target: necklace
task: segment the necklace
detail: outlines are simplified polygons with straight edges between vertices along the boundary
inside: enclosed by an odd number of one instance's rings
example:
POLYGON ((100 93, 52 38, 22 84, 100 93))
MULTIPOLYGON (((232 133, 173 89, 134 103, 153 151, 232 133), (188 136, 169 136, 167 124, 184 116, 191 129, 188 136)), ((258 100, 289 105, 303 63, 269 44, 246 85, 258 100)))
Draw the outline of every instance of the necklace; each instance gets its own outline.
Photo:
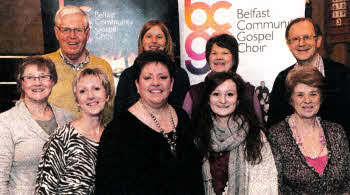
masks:
MULTIPOLYGON (((296 143, 299 147, 301 150, 305 152, 305 148, 304 147, 302 138, 299 134, 299 129, 298 129, 294 120, 293 117, 290 117, 291 126, 290 127, 295 130, 295 135, 293 135, 294 139, 295 139, 296 143)), ((320 149, 320 150, 318 153, 313 150, 313 153, 316 155, 310 156, 306 156, 312 159, 315 159, 319 157, 323 151, 326 146, 326 142, 325 137, 323 133, 323 131, 319 131, 319 140, 321 144, 320 149)), ((315 124, 318 128, 322 128, 321 126, 319 117, 316 117, 315 124)), ((310 136, 310 134, 309 134, 306 136, 310 136)))
POLYGON ((177 137, 176 132, 175 125, 171 112, 169 104, 167 104, 167 108, 169 113, 169 117, 171 122, 172 128, 172 137, 171 135, 169 136, 170 133, 165 133, 164 129, 162 128, 154 115, 148 109, 144 104, 141 98, 140 98, 139 102, 140 102, 143 108, 150 116, 160 131, 160 132, 167 141, 170 146, 170 149, 173 155, 175 156, 176 152, 176 141, 177 137))

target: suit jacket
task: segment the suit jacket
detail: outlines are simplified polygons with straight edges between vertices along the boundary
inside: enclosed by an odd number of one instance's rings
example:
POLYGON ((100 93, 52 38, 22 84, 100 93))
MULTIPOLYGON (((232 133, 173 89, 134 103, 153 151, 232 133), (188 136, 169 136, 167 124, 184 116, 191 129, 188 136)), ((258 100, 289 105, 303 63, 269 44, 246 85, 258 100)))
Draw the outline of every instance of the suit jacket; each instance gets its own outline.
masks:
MULTIPOLYGON (((32 117, 25 105, 23 101, 18 101, 14 107, 0 115, 0 194, 12 195, 13 194, 30 195, 34 194, 35 183, 40 157, 42 153, 42 148, 45 142, 48 140, 49 136, 38 124, 32 117)), ((55 116, 58 126, 70 121, 74 118, 72 114, 63 109, 51 105, 51 107, 55 116)))
MULTIPOLYGON (((325 120, 332 121, 341 124, 344 128, 349 138, 350 124, 349 114, 350 108, 350 69, 346 67, 342 64, 328 59, 323 59, 325 74, 325 90, 323 93, 323 101, 318 114, 325 120)), ((285 119, 285 117, 294 113, 294 109, 289 104, 287 99, 285 96, 286 87, 285 89, 285 82, 288 72, 293 69, 295 65, 293 65, 279 73, 274 83, 270 99, 270 105, 268 119, 268 125, 269 127, 285 119)))

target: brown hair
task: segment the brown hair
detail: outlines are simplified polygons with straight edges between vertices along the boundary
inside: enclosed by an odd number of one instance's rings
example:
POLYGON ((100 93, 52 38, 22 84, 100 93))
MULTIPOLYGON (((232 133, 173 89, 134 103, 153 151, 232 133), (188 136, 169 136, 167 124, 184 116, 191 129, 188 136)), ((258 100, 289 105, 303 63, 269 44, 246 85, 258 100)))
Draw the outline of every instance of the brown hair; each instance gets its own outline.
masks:
POLYGON ((155 26, 159 26, 164 34, 166 38, 166 45, 165 50, 164 50, 167 55, 169 55, 172 60, 174 59, 173 43, 172 40, 171 36, 168 29, 164 23, 162 21, 158 20, 148 20, 143 26, 140 31, 138 41, 138 54, 142 54, 140 53, 144 52, 143 43, 143 38, 146 32, 155 26))
POLYGON ((285 81, 286 90, 286 94, 285 94, 288 101, 289 102, 290 102, 292 94, 293 94, 295 87, 299 84, 303 84, 307 85, 311 87, 317 88, 320 90, 321 100, 323 99, 323 93, 325 84, 324 83, 324 78, 323 76, 316 68, 308 66, 300 66, 300 67, 292 69, 288 74, 285 81))
MULTIPOLYGON (((206 76, 204 83, 204 88, 199 106, 200 110, 194 117, 194 130, 196 143, 198 144, 199 150, 204 157, 208 158, 211 147, 211 136, 210 132, 213 126, 213 118, 216 120, 213 112, 210 106, 210 94, 219 86, 227 80, 232 80, 236 84, 238 97, 236 107, 233 112, 229 116, 229 120, 235 120, 240 117, 245 122, 247 122, 249 128, 244 141, 245 143, 245 159, 252 164, 258 164, 261 162, 262 158, 261 152, 263 145, 260 132, 264 130, 264 128, 255 115, 253 105, 245 93, 246 89, 246 83, 241 77, 241 76, 234 72, 211 72, 206 76)), ((239 125, 243 125, 243 123, 239 125)))
POLYGON ((22 89, 22 85, 23 79, 22 81, 23 74, 28 65, 36 65, 39 70, 43 70, 47 68, 48 69, 51 76, 51 79, 54 83, 55 85, 57 82, 57 74, 56 70, 55 65, 51 59, 39 56, 29 56, 31 57, 24 58, 24 60, 18 66, 16 77, 17 87, 18 92, 20 93, 21 97, 25 97, 24 96, 22 89))

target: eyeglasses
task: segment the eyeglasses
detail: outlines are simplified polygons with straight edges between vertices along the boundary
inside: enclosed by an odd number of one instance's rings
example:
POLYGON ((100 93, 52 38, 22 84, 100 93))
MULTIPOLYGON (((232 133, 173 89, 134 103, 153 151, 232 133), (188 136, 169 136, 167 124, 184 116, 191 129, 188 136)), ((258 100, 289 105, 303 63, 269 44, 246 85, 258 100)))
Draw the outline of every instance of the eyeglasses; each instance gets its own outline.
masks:
POLYGON ((53 78, 52 77, 51 75, 41 75, 39 76, 22 76, 21 79, 22 80, 25 82, 34 82, 37 78, 40 81, 45 82, 49 81, 53 78))
POLYGON ((317 38, 317 36, 305 35, 304 36, 294 37, 290 39, 288 39, 289 43, 293 44, 297 44, 301 41, 299 40, 304 40, 302 41, 309 43, 315 39, 317 38))
POLYGON ((63 27, 55 26, 65 35, 69 35, 70 33, 74 31, 75 34, 79 35, 83 35, 88 28, 89 27, 83 28, 73 28, 63 27))

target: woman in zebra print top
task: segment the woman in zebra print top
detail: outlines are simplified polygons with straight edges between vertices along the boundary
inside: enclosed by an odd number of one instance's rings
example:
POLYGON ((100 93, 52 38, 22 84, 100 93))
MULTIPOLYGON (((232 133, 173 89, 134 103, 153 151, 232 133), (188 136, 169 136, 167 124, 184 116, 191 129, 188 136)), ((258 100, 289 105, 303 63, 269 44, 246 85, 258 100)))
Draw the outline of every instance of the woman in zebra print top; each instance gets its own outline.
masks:
POLYGON ((103 111, 106 103, 111 95, 111 89, 110 84, 105 74, 99 69, 93 69, 87 68, 77 73, 73 81, 72 86, 76 101, 81 111, 81 117, 63 126, 59 127, 44 146, 43 153, 40 161, 38 174, 36 184, 36 194, 92 194, 94 190, 95 164, 100 137, 104 129, 103 122, 103 111))

